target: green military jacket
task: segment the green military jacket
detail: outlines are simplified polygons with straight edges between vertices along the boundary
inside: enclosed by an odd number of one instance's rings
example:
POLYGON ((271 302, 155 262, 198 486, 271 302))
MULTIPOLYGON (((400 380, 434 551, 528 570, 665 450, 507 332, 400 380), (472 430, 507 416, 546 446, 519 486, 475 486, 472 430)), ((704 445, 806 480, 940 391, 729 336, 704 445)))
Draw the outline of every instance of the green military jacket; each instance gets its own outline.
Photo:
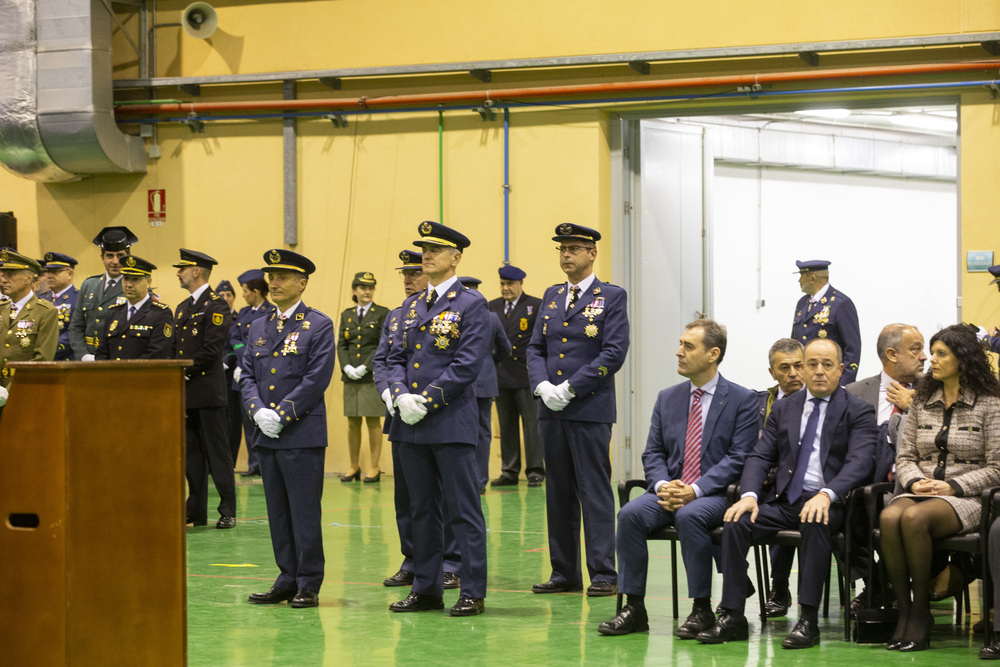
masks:
POLYGON ((11 316, 11 300, 0 301, 0 386, 6 387, 10 385, 13 369, 8 369, 7 363, 14 361, 52 361, 55 355, 59 333, 59 326, 57 309, 51 302, 39 299, 33 294, 23 308, 11 316))
POLYGON ((99 337, 103 331, 110 308, 127 302, 123 294, 121 276, 109 293, 104 292, 105 273, 86 278, 81 286, 77 303, 70 320, 70 343, 76 359, 80 360, 85 354, 95 354, 99 344, 99 337))

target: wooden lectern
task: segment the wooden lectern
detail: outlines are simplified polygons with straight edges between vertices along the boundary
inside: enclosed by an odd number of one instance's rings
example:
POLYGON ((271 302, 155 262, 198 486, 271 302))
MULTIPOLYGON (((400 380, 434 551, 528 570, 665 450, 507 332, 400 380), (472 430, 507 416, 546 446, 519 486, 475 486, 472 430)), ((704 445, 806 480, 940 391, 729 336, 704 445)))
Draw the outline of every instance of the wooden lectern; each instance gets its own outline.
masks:
POLYGON ((15 371, 8 402, 0 418, 0 581, 0 661, 10 665, 186 665, 185 479, 184 475, 185 401, 183 368, 191 361, 152 360, 105 362, 25 362, 9 364, 15 371))

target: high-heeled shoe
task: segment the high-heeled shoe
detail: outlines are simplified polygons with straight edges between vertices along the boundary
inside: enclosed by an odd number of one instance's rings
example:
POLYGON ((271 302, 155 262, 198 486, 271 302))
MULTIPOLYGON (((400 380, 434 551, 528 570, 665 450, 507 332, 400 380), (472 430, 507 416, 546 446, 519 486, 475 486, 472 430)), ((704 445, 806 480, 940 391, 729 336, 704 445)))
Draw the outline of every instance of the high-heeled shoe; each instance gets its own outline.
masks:
POLYGON ((898 650, 901 652, 913 652, 926 650, 930 648, 930 637, 931 631, 934 625, 933 615, 929 614, 926 629, 922 638, 915 640, 907 640, 902 643, 898 650))
POLYGON ((903 639, 890 639, 886 646, 886 650, 899 650, 907 641, 903 639))
POLYGON ((354 473, 341 475, 340 481, 345 483, 360 480, 361 476, 360 467, 354 473))
POLYGON ((374 483, 379 483, 381 475, 381 469, 375 476, 364 476, 363 482, 367 484, 374 483))

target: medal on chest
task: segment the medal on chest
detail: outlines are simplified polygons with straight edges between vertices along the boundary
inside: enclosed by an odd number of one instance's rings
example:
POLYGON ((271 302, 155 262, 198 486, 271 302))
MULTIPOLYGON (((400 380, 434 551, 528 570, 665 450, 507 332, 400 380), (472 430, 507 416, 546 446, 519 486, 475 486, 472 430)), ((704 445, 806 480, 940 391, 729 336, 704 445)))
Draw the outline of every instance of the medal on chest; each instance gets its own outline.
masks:
POLYGON ((297 340, 300 332, 296 331, 290 333, 285 339, 281 353, 284 357, 290 354, 297 354, 297 340))

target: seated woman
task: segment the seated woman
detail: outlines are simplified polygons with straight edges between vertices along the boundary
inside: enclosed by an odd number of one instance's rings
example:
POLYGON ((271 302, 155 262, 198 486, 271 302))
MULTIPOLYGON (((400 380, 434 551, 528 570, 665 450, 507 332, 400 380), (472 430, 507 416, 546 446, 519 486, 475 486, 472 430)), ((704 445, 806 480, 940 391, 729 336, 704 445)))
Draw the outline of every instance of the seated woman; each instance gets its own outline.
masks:
POLYGON ((930 373, 920 380, 897 450, 896 475, 906 493, 900 494, 883 510, 880 519, 883 556, 898 605, 900 619, 886 648, 907 652, 928 649, 933 618, 929 610, 932 540, 977 529, 980 521, 980 491, 1000 483, 1000 384, 976 335, 965 325, 952 325, 936 333, 930 340, 930 373))

